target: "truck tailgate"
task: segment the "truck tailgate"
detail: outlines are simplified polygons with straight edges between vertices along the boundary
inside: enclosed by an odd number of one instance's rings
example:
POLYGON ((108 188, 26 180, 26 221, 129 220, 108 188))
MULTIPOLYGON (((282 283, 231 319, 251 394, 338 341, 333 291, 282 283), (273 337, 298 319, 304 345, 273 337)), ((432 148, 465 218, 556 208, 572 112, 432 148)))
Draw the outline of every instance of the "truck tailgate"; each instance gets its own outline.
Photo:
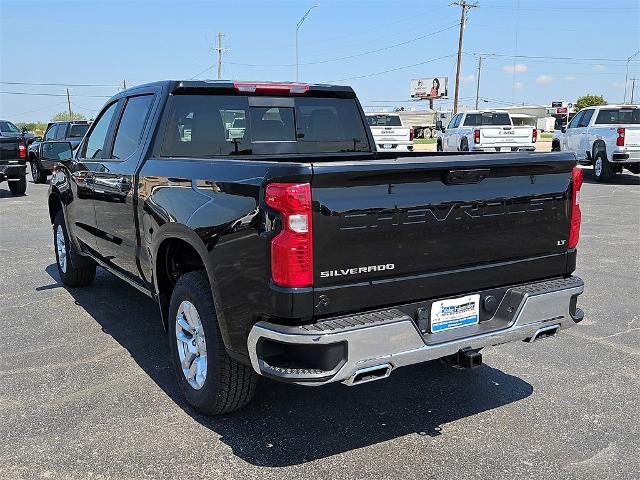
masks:
POLYGON ((532 137, 532 128, 526 127, 480 127, 481 139, 481 143, 503 143, 507 144, 514 143, 531 143, 532 137))
POLYGON ((371 131, 377 144, 396 144, 402 142, 410 142, 410 129, 406 127, 391 126, 381 127, 371 126, 371 131))
POLYGON ((0 161, 5 160, 17 160, 19 157, 19 145, 22 143, 21 139, 12 137, 0 137, 0 161))
POLYGON ((511 154, 506 158, 496 154, 441 156, 411 155, 385 160, 315 164, 312 183, 314 251, 314 286, 316 314, 331 313, 449 295, 565 274, 567 270, 567 242, 570 224, 570 180, 575 161, 573 155, 562 154, 511 154))

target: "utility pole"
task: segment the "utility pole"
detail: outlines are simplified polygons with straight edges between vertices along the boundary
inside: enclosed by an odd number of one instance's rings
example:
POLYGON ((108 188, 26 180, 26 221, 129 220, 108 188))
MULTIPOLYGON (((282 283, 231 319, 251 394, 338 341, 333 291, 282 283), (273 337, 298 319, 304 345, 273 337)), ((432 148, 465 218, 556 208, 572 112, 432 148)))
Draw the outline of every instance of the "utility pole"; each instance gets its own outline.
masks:
POLYGON ((475 105, 475 109, 477 110, 479 106, 479 99, 480 83, 480 79, 482 64, 482 60, 483 60, 482 56, 479 56, 478 62, 477 75, 476 96, 475 105))
POLYGON ((631 78, 630 80, 632 81, 631 96, 630 103, 633 104, 634 100, 634 99, 635 81, 639 79, 636 78, 631 78))
POLYGON ((222 53, 228 51, 228 49, 222 49, 222 38, 225 35, 221 32, 218 32, 217 37, 217 45, 214 49, 217 53, 217 78, 219 81, 222 77, 222 53))
POLYGON ((72 111, 71 106, 69 89, 67 87, 66 91, 68 104, 68 109, 69 121, 73 120, 72 115, 72 111))
POLYGON ((632 59, 639 54, 640 54, 640 51, 637 51, 629 57, 628 58, 626 64, 626 70, 624 86, 624 98, 623 103, 626 103, 626 100, 628 80, 629 64, 632 59))
POLYGON ((478 7, 478 2, 471 3, 467 3, 466 0, 459 0, 452 3, 451 5, 457 5, 461 7, 461 14, 459 36, 456 73, 455 82, 455 92, 454 97, 453 114, 457 113, 459 93, 459 83, 461 64, 461 60, 463 40, 463 36, 466 20, 467 9, 478 7))

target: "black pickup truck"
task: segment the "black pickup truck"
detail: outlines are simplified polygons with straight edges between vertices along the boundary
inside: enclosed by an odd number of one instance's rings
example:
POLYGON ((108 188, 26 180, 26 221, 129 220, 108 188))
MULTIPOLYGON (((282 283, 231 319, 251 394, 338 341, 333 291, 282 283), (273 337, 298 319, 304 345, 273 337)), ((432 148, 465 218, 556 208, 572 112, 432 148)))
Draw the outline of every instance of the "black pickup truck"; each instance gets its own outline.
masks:
POLYGON ((26 191, 26 167, 27 149, 23 134, 13 123, 5 120, 0 120, 0 183, 7 181, 12 195, 23 195, 26 191))
POLYGON ((108 102, 74 154, 66 142, 44 142, 43 151, 58 162, 50 184, 49 203, 58 271, 66 286, 91 284, 97 264, 156 300, 169 340, 171 359, 185 396, 194 407, 205 414, 225 413, 242 407, 252 398, 257 375, 302 385, 319 385, 334 382, 355 385, 387 377, 398 367, 441 358, 459 368, 480 365, 482 347, 548 337, 583 320, 583 313, 576 305, 584 285, 574 272, 580 224, 579 192, 583 177, 572 154, 514 154, 377 153, 362 109, 351 87, 281 83, 165 81, 122 91, 108 102))

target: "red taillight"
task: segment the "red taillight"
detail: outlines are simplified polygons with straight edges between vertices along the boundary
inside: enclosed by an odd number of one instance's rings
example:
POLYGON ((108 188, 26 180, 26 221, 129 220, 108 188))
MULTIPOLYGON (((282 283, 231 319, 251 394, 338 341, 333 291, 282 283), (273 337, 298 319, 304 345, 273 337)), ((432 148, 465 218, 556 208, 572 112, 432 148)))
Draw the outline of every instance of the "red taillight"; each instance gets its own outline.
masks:
POLYGON ((537 139, 537 129, 535 128, 533 128, 532 139, 532 143, 536 143, 537 139))
POLYGON ((271 270, 273 282, 283 287, 308 287, 313 285, 313 257, 311 191, 310 183, 297 184, 283 183, 273 183, 266 186, 265 201, 268 206, 282 215, 282 231, 273 238, 271 244, 271 270))
POLYGON ((572 175, 572 201, 571 210, 570 231, 569 235, 568 248, 574 248, 578 245, 581 221, 581 213, 579 199, 580 201, 580 191, 583 181, 583 174, 582 170, 577 166, 573 168, 572 175))
POLYGON ((475 144, 479 144, 480 142, 480 131, 479 129, 475 129, 474 132, 474 142, 475 144))
POLYGON ((26 148, 24 144, 19 144, 19 148, 18 146, 19 152, 19 158, 22 159, 26 159, 26 148))
POLYGON ((239 92, 252 93, 256 93, 303 94, 308 92, 309 88, 309 84, 295 83, 280 83, 258 82, 238 82, 234 82, 234 86, 239 92))
POLYGON ((413 128, 410 128, 410 141, 413 141, 414 139, 414 132, 413 128))
POLYGON ((623 147, 624 147, 625 143, 625 128, 618 128, 617 131, 618 136, 616 140, 616 146, 623 147))

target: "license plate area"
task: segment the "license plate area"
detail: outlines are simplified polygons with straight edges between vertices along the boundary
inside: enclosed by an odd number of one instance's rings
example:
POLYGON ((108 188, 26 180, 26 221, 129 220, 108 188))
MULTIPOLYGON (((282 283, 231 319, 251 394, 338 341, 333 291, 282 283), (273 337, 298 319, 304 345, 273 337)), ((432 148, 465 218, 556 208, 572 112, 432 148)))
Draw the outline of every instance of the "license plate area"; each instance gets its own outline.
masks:
POLYGON ((459 328, 478 324, 480 316, 480 294, 476 294, 432 302, 429 320, 429 333, 434 334, 446 331, 459 328))

